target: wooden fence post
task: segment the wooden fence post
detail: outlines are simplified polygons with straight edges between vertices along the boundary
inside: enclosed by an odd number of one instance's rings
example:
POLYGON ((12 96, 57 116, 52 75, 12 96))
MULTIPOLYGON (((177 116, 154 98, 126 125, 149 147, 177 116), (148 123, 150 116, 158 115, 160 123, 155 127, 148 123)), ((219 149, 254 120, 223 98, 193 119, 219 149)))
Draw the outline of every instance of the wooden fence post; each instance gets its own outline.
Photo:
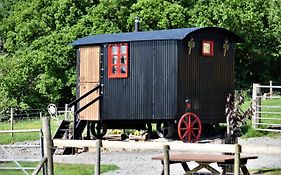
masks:
POLYGON ((254 114, 252 118, 252 126, 255 128, 257 128, 258 125, 255 123, 259 123, 260 119, 260 115, 261 116, 259 112, 260 112, 261 108, 256 106, 260 106, 261 104, 261 98, 257 96, 261 96, 261 90, 259 86, 260 86, 260 84, 254 83, 253 86, 252 95, 252 99, 253 103, 252 106, 255 111, 254 110, 254 114))
POLYGON ((239 175, 240 173, 240 157, 241 149, 241 145, 237 144, 235 144, 235 153, 234 168, 234 175, 239 175))
MULTIPOLYGON (((14 120, 14 112, 13 108, 11 108, 10 115, 10 121, 11 119, 10 124, 11 128, 9 129, 13 130, 14 128, 14 124, 13 126, 14 120)), ((11 132, 11 136, 13 137, 13 132, 11 132)))
POLYGON ((47 175, 52 175, 54 174, 53 167, 53 152, 52 147, 53 149, 53 143, 51 137, 50 119, 49 117, 43 117, 42 119, 43 123, 43 127, 44 147, 44 154, 47 158, 47 175))
POLYGON ((101 151, 102 143, 100 139, 99 138, 96 142, 96 158, 95 171, 95 175, 100 175, 100 167, 101 155, 101 151))
POLYGON ((169 153, 170 148, 169 145, 164 145, 164 175, 170 175, 170 167, 169 163, 170 165, 169 160, 170 162, 169 158, 170 160, 169 156, 170 158, 169 153))
POLYGON ((271 99, 273 94, 273 90, 272 85, 273 87, 272 83, 273 84, 271 80, 270 83, 270 92, 269 96, 270 94, 270 99, 271 99))
POLYGON ((65 111, 64 112, 65 120, 68 120, 68 104, 65 104, 65 111))

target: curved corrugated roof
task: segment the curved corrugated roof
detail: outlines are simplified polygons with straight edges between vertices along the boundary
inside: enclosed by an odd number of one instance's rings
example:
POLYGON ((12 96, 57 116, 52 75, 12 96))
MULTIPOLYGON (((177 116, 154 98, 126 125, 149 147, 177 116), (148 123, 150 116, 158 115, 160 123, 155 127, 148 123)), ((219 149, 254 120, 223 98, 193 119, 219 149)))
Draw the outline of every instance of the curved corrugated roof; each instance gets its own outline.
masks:
POLYGON ((84 37, 73 42, 72 45, 76 46, 87 45, 105 43, 120 42, 137 41, 158 40, 181 40, 185 38, 188 35, 194 32, 198 31, 212 28, 217 30, 221 30, 228 33, 233 37, 236 42, 241 42, 244 40, 243 39, 231 32, 225 29, 216 27, 198 27, 196 28, 185 28, 175 29, 159 30, 153 31, 131 32, 125 33, 105 34, 95 35, 84 37))

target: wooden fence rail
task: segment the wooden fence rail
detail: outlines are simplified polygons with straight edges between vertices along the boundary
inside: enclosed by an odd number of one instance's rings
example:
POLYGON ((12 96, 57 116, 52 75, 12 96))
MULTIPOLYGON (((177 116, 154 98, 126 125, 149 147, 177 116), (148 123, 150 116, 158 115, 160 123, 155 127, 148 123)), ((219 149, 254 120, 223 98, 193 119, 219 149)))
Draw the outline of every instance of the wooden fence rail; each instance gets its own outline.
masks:
MULTIPOLYGON (((134 149, 157 150, 162 150, 164 145, 169 145, 170 149, 175 151, 198 152, 221 153, 227 152, 230 153, 235 153, 235 144, 214 144, 194 143, 172 142, 132 142, 116 141, 112 141, 102 140, 102 148, 117 149, 134 149)), ((242 145, 242 149, 241 153, 246 154, 272 154, 281 155, 281 150, 279 146, 268 146, 246 145, 242 145)), ((61 147, 85 147, 96 148, 96 140, 71 140, 53 139, 54 146, 61 147)))

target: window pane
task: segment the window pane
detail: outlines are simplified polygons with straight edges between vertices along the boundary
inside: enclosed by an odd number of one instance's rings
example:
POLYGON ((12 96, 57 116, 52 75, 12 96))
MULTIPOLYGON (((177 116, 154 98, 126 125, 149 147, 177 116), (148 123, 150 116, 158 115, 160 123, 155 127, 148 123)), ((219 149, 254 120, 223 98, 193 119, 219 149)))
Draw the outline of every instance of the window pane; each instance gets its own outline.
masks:
POLYGON ((126 68, 127 67, 123 66, 121 68, 121 73, 124 74, 126 73, 126 68))
POLYGON ((121 54, 126 54, 127 52, 127 46, 121 46, 121 54))
POLYGON ((121 64, 126 64, 127 61, 126 56, 121 56, 121 64))
POLYGON ((211 44, 209 43, 203 43, 203 53, 206 54, 210 54, 211 52, 211 44))
POLYGON ((112 56, 112 64, 117 64, 117 58, 118 60, 117 56, 112 56))
POLYGON ((117 55, 118 51, 118 47, 116 46, 112 46, 112 54, 117 55))
POLYGON ((112 69, 112 73, 115 74, 117 73, 117 66, 113 66, 112 69))

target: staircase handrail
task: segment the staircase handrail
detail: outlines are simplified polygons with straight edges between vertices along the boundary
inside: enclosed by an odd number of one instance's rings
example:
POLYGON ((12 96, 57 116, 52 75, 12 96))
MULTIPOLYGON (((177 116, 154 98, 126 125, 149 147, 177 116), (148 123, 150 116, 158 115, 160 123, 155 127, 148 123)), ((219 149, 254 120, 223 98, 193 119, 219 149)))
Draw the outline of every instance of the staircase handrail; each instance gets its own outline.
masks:
POLYGON ((85 109, 97 101, 101 98, 101 95, 100 95, 93 100, 82 107, 78 109, 78 110, 74 112, 76 116, 78 114, 85 109))
POLYGON ((101 84, 98 85, 91 90, 86 93, 73 101, 69 104, 68 103, 68 107, 70 107, 74 105, 78 102, 85 98, 97 90, 101 87, 101 84))

